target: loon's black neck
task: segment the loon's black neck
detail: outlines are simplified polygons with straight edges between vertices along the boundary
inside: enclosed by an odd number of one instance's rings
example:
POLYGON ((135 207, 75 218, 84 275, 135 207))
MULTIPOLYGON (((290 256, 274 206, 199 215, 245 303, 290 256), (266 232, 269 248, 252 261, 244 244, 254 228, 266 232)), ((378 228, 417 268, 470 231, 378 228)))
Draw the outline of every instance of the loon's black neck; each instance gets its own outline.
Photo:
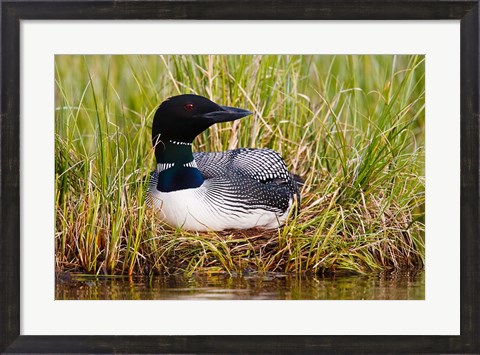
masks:
POLYGON ((169 192, 199 187, 203 184, 204 179, 200 172, 197 168, 193 156, 191 142, 182 142, 171 140, 167 140, 164 142, 159 142, 155 146, 155 154, 157 162, 158 181, 157 186, 157 190, 164 192, 169 192))
POLYGON ((180 164, 187 163, 193 161, 192 144, 191 142, 181 142, 173 140, 167 140, 163 141, 159 141, 155 146, 155 155, 157 164, 164 163, 173 163, 180 164))

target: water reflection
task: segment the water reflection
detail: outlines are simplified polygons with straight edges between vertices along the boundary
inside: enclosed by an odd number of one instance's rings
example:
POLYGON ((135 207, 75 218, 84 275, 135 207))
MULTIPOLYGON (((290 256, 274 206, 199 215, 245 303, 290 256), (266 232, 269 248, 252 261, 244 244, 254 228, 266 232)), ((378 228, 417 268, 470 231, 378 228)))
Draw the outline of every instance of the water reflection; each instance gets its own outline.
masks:
POLYGON ((175 275, 147 277, 98 277, 64 274, 56 276, 56 300, 150 300, 154 299, 193 300, 328 300, 416 300, 425 298, 425 276, 423 271, 362 276, 342 276, 322 277, 314 276, 281 274, 253 275, 234 277, 227 275, 197 275, 190 277, 175 275))

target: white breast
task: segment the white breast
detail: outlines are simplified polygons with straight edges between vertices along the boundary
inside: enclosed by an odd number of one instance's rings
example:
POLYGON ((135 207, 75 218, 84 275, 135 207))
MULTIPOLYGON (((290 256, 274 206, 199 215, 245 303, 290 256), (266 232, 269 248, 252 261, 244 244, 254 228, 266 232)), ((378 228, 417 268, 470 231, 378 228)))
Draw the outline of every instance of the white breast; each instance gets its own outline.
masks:
POLYGON ((277 228, 284 223, 288 215, 292 202, 286 212, 279 215, 275 212, 257 208, 231 210, 226 208, 220 196, 216 195, 214 201, 208 194, 210 181, 206 180, 200 187, 169 192, 161 192, 156 189, 154 185, 150 186, 149 192, 151 200, 156 209, 158 209, 160 218, 169 225, 187 230, 199 231, 233 229, 244 229, 256 227, 269 229, 273 228, 277 228))

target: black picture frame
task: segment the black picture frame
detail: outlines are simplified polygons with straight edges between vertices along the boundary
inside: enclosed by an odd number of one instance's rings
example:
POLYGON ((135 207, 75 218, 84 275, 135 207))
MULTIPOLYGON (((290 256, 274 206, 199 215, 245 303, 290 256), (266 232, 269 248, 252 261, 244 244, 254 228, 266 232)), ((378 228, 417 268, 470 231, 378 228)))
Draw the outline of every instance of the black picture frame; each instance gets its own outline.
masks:
POLYGON ((222 1, 218 0, 102 1, 81 0, 75 1, 14 1, 2 0, 0 4, 1 18, 1 115, 0 138, 1 153, 0 200, 0 350, 5 353, 230 353, 238 352, 251 353, 307 353, 334 352, 351 353, 364 352, 381 353, 402 352, 425 353, 480 353, 479 338, 479 235, 479 51, 479 1, 450 0, 384 1, 368 0, 353 1, 341 0, 315 1, 265 0, 222 1), (87 19, 176 19, 247 20, 268 19, 323 20, 425 20, 458 19, 461 24, 461 226, 461 336, 256 336, 20 336, 20 192, 20 79, 20 21, 28 19, 59 19, 64 20, 87 19))

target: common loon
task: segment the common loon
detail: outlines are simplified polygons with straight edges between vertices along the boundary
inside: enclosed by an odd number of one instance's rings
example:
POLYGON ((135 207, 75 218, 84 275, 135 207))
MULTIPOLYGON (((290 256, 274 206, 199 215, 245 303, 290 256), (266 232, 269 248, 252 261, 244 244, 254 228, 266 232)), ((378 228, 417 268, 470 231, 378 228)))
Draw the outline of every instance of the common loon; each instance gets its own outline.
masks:
POLYGON ((232 107, 221 106, 201 96, 186 94, 172 97, 163 102, 158 108, 154 116, 152 131, 152 140, 158 169, 152 172, 146 202, 157 209, 162 220, 170 226, 193 231, 218 231, 228 229, 244 229, 256 227, 267 229, 277 228, 283 225, 293 207, 298 206, 300 199, 299 189, 295 176, 288 171, 282 157, 276 152, 270 149, 260 149, 242 148, 221 152, 203 153, 192 153, 192 143, 195 137, 215 123, 231 121, 250 115, 250 111, 232 107))

